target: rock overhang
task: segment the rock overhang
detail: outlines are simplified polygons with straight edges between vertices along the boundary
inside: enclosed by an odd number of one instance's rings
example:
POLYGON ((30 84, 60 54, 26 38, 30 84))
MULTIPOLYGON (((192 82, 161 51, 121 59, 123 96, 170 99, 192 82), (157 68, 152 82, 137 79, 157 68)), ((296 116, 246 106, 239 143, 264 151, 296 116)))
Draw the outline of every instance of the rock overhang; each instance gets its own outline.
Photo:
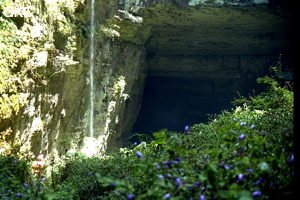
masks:
POLYGON ((152 32, 151 36, 147 42, 147 47, 148 53, 198 55, 255 55, 278 54, 283 52, 287 52, 291 53, 292 41, 292 23, 290 13, 279 8, 275 9, 271 8, 266 5, 252 6, 223 6, 215 7, 209 6, 180 8, 176 6, 166 7, 157 4, 156 6, 140 11, 141 15, 144 19, 144 24, 150 24, 152 28, 152 32))
POLYGON ((293 28, 291 6, 290 1, 272 0, 171 0, 169 1, 137 0, 126 1, 123 6, 125 10, 119 10, 121 16, 124 20, 117 22, 120 26, 119 31, 122 36, 118 39, 122 42, 127 41, 145 46, 149 55, 154 54, 208 55, 263 55, 285 53, 291 53, 293 44, 292 40, 293 36, 293 28), (139 23, 135 22, 131 18, 139 19, 139 23))
POLYGON ((136 123, 133 128, 133 132, 150 133, 164 127, 179 131, 186 124, 204 122, 208 113, 216 113, 223 109, 228 109, 232 106, 231 101, 237 96, 237 92, 246 95, 262 91, 264 87, 256 84, 256 79, 268 74, 270 66, 276 65, 280 54, 283 54, 282 58, 289 60, 293 50, 293 32, 292 15, 289 9, 277 6, 271 6, 264 3, 237 5, 232 4, 185 6, 172 5, 168 6, 159 4, 140 10, 133 14, 142 17, 144 26, 151 27, 151 35, 145 44, 147 51, 147 63, 148 69, 141 111, 136 123))

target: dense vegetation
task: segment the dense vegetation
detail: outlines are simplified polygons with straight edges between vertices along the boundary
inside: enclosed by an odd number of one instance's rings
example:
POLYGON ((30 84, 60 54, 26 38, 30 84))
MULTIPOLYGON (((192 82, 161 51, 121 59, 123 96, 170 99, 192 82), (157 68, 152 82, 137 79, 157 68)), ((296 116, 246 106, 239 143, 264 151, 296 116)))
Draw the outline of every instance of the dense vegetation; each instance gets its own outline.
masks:
POLYGON ((155 140, 142 142, 103 156, 89 158, 79 153, 67 154, 61 159, 53 162, 50 169, 42 174, 32 173, 29 163, 12 155, 0 157, 1 170, 0 175, 0 198, 5 199, 133 199, 200 199, 237 199, 242 200, 261 199, 293 199, 294 191, 294 148, 293 137, 294 99, 292 87, 288 81, 280 85, 277 76, 268 76, 257 79, 258 83, 268 84, 268 90, 256 96, 241 97, 232 103, 239 105, 230 111, 223 111, 218 115, 211 116, 209 122, 195 125, 191 127, 185 127, 183 133, 174 133, 164 129, 153 134, 155 140))

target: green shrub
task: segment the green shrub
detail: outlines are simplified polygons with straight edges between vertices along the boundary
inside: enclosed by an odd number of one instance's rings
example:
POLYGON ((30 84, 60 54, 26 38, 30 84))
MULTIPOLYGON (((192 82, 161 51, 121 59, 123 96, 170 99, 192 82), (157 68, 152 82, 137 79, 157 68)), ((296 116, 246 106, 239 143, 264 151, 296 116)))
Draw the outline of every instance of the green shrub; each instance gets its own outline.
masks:
POLYGON ((31 172, 31 168, 30 163, 24 160, 19 159, 13 156, 0 156, 0 164, 1 168, 0 173, 0 199, 33 199, 37 200, 42 199, 48 199, 50 192, 49 190, 45 190, 46 178, 41 178, 35 177, 31 172))
POLYGON ((135 147, 122 149, 118 152, 113 153, 106 159, 82 157, 68 160, 66 165, 60 170, 61 175, 56 190, 62 192, 73 191, 72 199, 185 199, 233 199, 248 200, 256 198, 263 199, 284 199, 292 197, 294 184, 293 175, 294 170, 293 161, 293 92, 279 85, 273 78, 268 76, 257 80, 261 83, 266 83, 270 85, 267 91, 257 96, 246 98, 242 97, 234 102, 244 104, 229 111, 224 111, 219 115, 213 116, 207 124, 197 124, 184 133, 174 133, 164 129, 153 134, 155 139, 151 142, 144 142, 135 147))
MULTIPOLYGON (((48 199, 100 199, 170 199, 174 200, 189 199, 228 199, 232 200, 275 199, 293 199, 294 191, 294 153, 293 132, 294 100, 291 88, 283 87, 272 77, 268 76, 257 80, 270 86, 267 91, 257 96, 242 97, 233 102, 241 104, 230 111, 223 111, 218 115, 212 116, 208 123, 196 124, 182 133, 176 133, 163 129, 153 134, 154 139, 128 148, 124 148, 101 157, 87 157, 79 153, 67 154, 60 160, 55 162, 52 167, 51 178, 44 186, 49 189, 53 189, 53 193, 46 190, 41 194, 48 195, 48 199)), ((21 179, 11 184, 15 186, 14 191, 19 191, 21 179)), ((31 191, 30 195, 37 195, 31 191)), ((22 178, 21 174, 16 176, 22 178)))

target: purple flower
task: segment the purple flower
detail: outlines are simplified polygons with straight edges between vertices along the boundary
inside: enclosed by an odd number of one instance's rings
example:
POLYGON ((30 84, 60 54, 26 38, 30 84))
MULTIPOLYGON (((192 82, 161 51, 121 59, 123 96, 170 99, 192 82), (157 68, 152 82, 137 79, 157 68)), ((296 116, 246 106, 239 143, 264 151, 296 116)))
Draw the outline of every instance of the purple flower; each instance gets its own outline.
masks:
POLYGON ((16 164, 17 162, 17 160, 12 161, 13 164, 16 164))
POLYGON ((168 169, 172 163, 168 160, 163 162, 164 166, 164 168, 168 169))
POLYGON ((116 188, 117 187, 117 183, 113 183, 109 186, 112 188, 116 188))
POLYGON ((272 186, 276 185, 276 182, 272 182, 269 187, 274 187, 272 186))
POLYGON ((254 172, 254 170, 253 169, 248 169, 250 170, 247 170, 249 174, 250 172, 250 174, 254 172))
POLYGON ((158 175, 159 178, 163 180, 164 178, 164 176, 160 174, 161 175, 158 175))
POLYGON ((237 122, 236 118, 231 119, 235 122, 237 122))
POLYGON ((243 181, 244 177, 245 176, 241 173, 240 172, 237 176, 237 179, 239 183, 243 181))
POLYGON ((225 162, 223 159, 221 162, 220 160, 219 166, 222 167, 224 166, 225 162))
POLYGON ((162 163, 165 165, 171 165, 171 162, 168 160, 167 160, 162 163))
POLYGON ((134 199, 134 195, 132 194, 128 194, 127 196, 127 200, 133 200, 134 199))
POLYGON ((185 126, 184 128, 184 132, 190 132, 190 127, 189 126, 185 126))
POLYGON ((139 144, 136 142, 134 142, 134 146, 137 146, 139 144))
POLYGON ((245 126, 246 124, 246 122, 242 122, 241 121, 240 126, 245 126))
POLYGON ((26 183, 23 184, 25 188, 29 188, 29 185, 26 183))
POLYGON ((231 165, 227 164, 226 165, 225 163, 224 168, 227 170, 231 168, 231 165))
POLYGON ((254 198, 257 198, 262 195, 262 192, 260 191, 254 191, 252 194, 253 199, 254 198))
POLYGON ((183 181, 179 178, 175 178, 175 183, 177 187, 181 186, 182 182, 183 181))
POLYGON ((245 139, 245 134, 243 133, 239 135, 238 140, 239 141, 241 141, 245 139))
POLYGON ((180 157, 175 158, 176 161, 181 162, 183 159, 180 157))
POLYGON ((171 194, 169 193, 168 193, 164 195, 164 199, 170 199, 171 198, 171 194))
POLYGON ((14 195, 17 197, 22 197, 23 195, 24 194, 18 193, 14 195))
POLYGON ((169 173, 165 175, 167 178, 172 178, 172 175, 169 173))
POLYGON ((193 185, 194 188, 198 187, 201 183, 199 180, 197 183, 196 181, 193 185))
POLYGON ((256 125, 252 124, 250 126, 251 129, 255 128, 255 126, 256 125))
POLYGON ((160 165, 158 163, 154 163, 154 166, 157 168, 155 169, 160 169, 160 165))
POLYGON ((205 200, 205 195, 201 194, 199 197, 199 200, 205 200))
POLYGON ((143 154, 139 151, 136 151, 136 156, 139 158, 144 158, 143 154))
POLYGON ((258 178, 260 179, 254 184, 256 185, 260 185, 263 181, 262 177, 258 178))
POLYGON ((94 172, 89 172, 88 175, 92 175, 93 173, 94 172))
POLYGON ((41 178, 41 181, 44 182, 47 180, 45 178, 41 178))
POLYGON ((292 164, 294 163, 294 156, 293 154, 290 156, 289 163, 292 164))

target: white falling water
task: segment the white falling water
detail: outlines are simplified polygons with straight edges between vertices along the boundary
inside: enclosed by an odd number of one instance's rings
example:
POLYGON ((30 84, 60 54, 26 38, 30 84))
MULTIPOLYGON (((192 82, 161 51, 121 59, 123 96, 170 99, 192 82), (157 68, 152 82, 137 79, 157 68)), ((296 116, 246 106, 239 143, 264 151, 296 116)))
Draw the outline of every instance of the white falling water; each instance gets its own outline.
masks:
POLYGON ((89 126, 90 130, 89 136, 92 137, 93 137, 94 133, 94 76, 93 78, 94 72, 94 42, 95 24, 94 19, 95 17, 94 0, 91 0, 91 26, 90 45, 90 128, 89 126))

